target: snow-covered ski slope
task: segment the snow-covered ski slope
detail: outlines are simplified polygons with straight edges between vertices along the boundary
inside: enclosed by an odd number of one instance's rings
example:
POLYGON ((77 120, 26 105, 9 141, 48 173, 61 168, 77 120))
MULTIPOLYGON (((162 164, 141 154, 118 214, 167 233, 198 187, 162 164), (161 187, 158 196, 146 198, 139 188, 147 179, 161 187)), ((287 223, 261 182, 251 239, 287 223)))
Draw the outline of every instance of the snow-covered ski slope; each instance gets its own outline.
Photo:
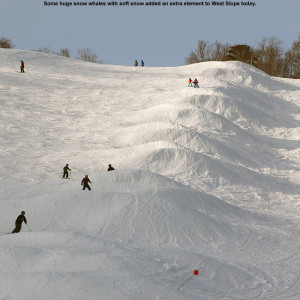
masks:
POLYGON ((0 299, 69 299, 133 300, 192 299, 300 299, 299 177, 300 121, 300 80, 275 79, 248 65, 237 62, 210 62, 172 68, 158 68, 91 64, 57 56, 28 51, 0 49, 0 215, 0 299), (31 233, 24 223, 20 234, 4 234, 13 230, 15 218, 25 209, 31 233), (87 173, 90 177, 92 190, 82 191, 80 182, 87 173), (61 180, 62 169, 67 162, 71 169, 71 180, 61 180), (188 77, 198 77, 200 89, 188 87, 188 77), (191 278, 181 289, 177 290, 193 273, 194 269, 200 269, 199 275, 191 278), (18 73, 21 58, 25 63, 25 74, 18 73), (109 162, 117 171, 106 172, 109 162))

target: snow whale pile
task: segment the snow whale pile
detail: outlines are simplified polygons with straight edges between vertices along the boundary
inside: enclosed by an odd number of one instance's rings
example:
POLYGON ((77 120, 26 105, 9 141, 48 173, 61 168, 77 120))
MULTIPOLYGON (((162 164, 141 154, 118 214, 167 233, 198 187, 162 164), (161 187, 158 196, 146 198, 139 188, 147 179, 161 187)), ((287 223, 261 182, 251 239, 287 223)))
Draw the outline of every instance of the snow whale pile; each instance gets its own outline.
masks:
POLYGON ((267 299, 296 298, 299 294, 299 206, 297 199, 299 192, 299 110, 300 80, 273 78, 250 66, 237 62, 210 62, 173 68, 141 68, 92 64, 52 55, 28 51, 0 49, 1 160, 0 195, 0 227, 3 234, 0 238, 0 298, 7 299, 106 299, 267 299), (31 233, 25 225, 19 234, 5 234, 13 229, 14 221, 21 210, 25 210, 31 233), (92 191, 82 191, 80 183, 85 174, 90 176, 92 191), (70 180, 61 180, 62 168, 67 162, 72 170, 70 180), (198 77, 200 89, 187 87, 188 77, 198 77), (199 269, 199 274, 178 291, 178 287, 192 274, 194 269, 199 269), (25 63, 25 74, 15 72, 21 58, 25 63), (105 172, 111 162, 117 171, 105 172))

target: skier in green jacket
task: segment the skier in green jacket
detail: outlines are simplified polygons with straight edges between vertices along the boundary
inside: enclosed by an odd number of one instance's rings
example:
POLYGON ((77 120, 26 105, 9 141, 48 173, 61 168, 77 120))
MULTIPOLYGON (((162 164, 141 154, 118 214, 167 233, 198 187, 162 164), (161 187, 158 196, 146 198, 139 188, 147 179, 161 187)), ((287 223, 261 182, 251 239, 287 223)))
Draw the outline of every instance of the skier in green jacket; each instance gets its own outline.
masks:
POLYGON ((68 170, 70 170, 71 172, 71 170, 68 166, 68 164, 66 164, 66 165, 63 169, 63 177, 61 178, 65 178, 65 176, 67 180, 68 178, 68 170))

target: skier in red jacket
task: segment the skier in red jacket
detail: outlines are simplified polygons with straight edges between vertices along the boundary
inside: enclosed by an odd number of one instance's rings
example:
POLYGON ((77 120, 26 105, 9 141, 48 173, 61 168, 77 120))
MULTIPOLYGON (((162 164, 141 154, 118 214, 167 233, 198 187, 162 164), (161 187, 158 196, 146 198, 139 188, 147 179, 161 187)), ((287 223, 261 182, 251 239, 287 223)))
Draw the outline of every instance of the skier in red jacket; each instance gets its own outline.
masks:
POLYGON ((21 73, 24 73, 24 63, 21 59, 21 63, 20 70, 21 68, 21 73))

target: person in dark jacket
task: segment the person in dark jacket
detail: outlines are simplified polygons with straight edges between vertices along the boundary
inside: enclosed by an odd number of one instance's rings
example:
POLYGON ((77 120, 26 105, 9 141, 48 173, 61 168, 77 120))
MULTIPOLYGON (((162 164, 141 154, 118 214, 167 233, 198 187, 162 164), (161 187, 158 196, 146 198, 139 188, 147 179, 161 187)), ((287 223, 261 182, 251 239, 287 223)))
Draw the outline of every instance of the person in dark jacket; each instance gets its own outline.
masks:
POLYGON ((61 178, 66 178, 64 177, 68 178, 68 170, 70 170, 71 172, 71 170, 68 166, 68 164, 66 164, 66 165, 63 169, 63 177, 61 178))
POLYGON ((17 233, 21 231, 22 226, 22 222, 24 221, 26 225, 27 223, 27 221, 25 216, 25 212, 23 210, 20 215, 17 218, 15 222, 15 229, 11 232, 13 233, 17 233))
POLYGON ((141 60, 141 66, 144 67, 144 62, 145 61, 141 60))
POLYGON ((115 170, 112 166, 110 163, 107 171, 110 171, 115 170))
POLYGON ((82 180, 81 185, 83 185, 83 190, 85 190, 85 188, 88 188, 90 191, 91 189, 88 183, 92 183, 88 177, 88 175, 86 175, 82 180))
POLYGON ((194 88, 199 88, 198 82, 197 78, 195 78, 194 83, 194 88))
POLYGON ((24 73, 24 63, 21 59, 21 66, 20 67, 21 73, 24 73))

